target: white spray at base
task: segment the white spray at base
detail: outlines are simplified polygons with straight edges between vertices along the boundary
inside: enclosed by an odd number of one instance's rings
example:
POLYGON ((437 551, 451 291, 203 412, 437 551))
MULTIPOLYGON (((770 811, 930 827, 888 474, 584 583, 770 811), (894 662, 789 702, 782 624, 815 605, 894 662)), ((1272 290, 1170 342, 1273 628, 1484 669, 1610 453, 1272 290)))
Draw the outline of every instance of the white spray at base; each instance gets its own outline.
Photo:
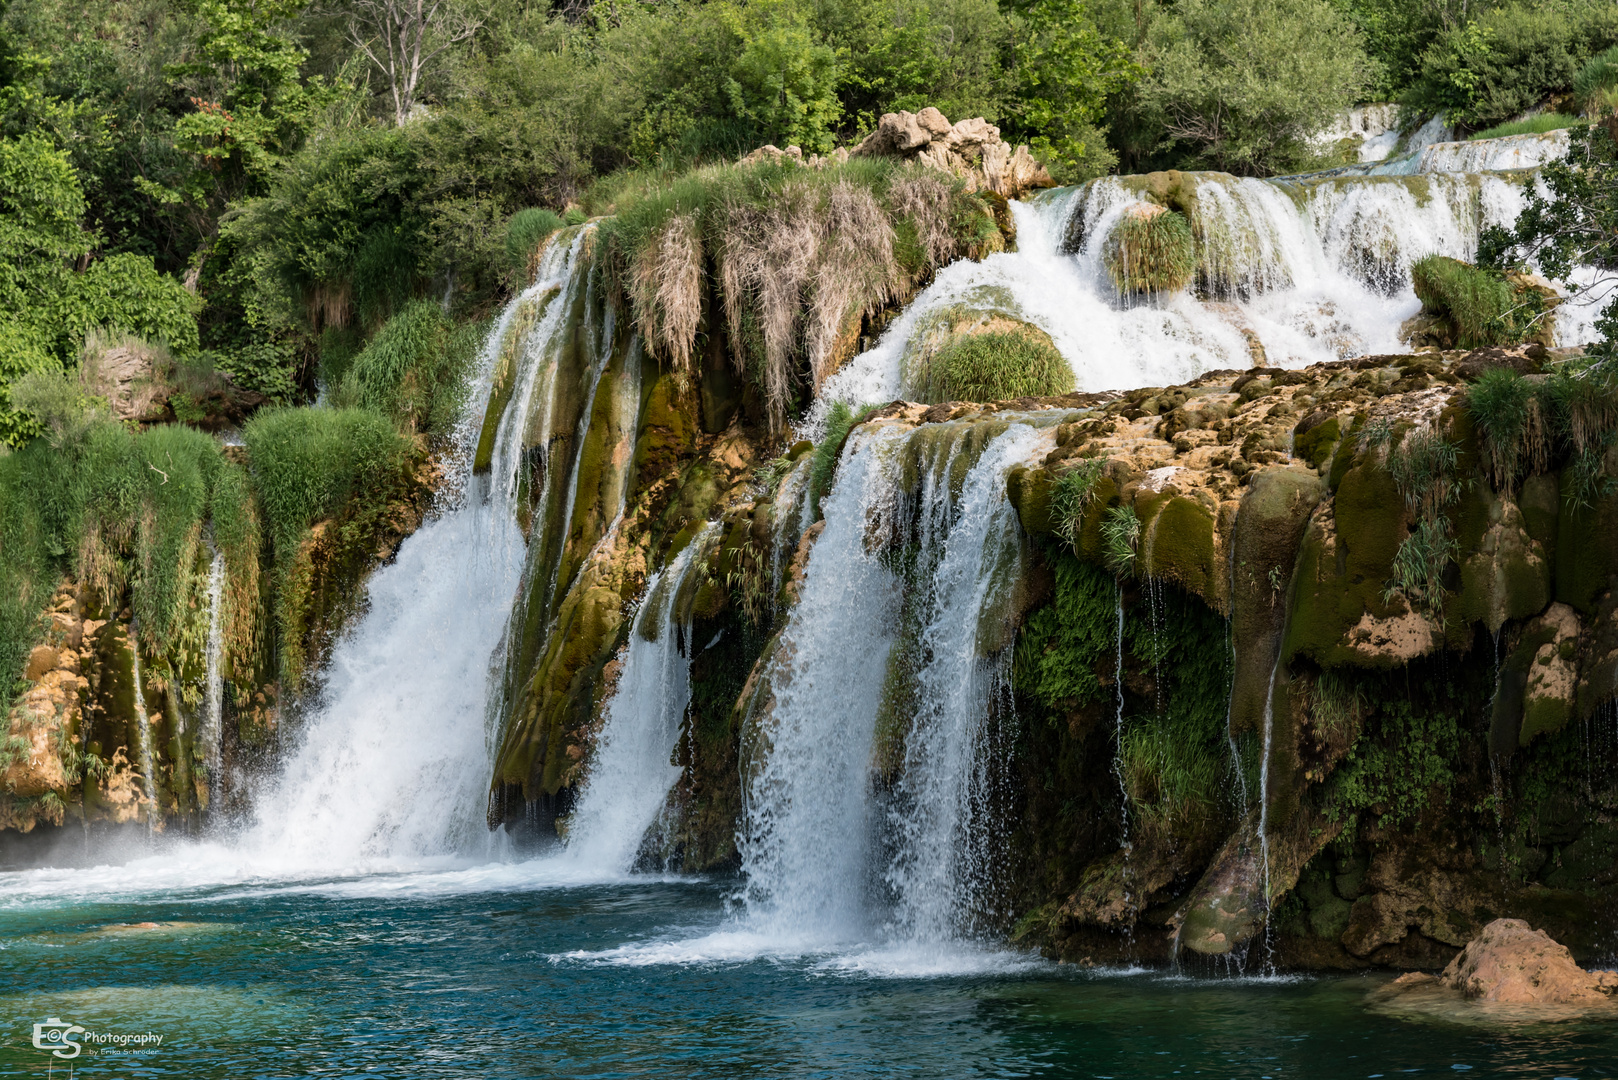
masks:
POLYGON ((694 568, 700 567, 719 526, 710 523, 680 551, 674 561, 648 581, 645 596, 634 620, 624 661, 590 764, 589 773, 567 827, 568 856, 583 867, 594 867, 610 874, 630 870, 649 828, 653 825, 682 769, 671 762, 691 695, 689 675, 693 652, 690 622, 681 620, 678 600, 694 568))
POLYGON ((590 962, 634 965, 743 961, 760 956, 809 957, 827 969, 910 976, 1015 970, 1032 960, 995 949, 980 939, 999 849, 991 812, 998 755, 988 741, 995 698, 1006 690, 1003 619, 1025 541, 1006 495, 1005 473, 1051 446, 1053 414, 1039 425, 1015 421, 985 446, 969 437, 968 426, 930 425, 919 433, 931 443, 907 446, 918 433, 887 425, 856 430, 844 452, 835 485, 823 502, 825 529, 811 550, 799 600, 782 632, 744 735, 743 886, 737 915, 720 931, 694 939, 657 941, 566 957, 590 962), (895 779, 884 790, 874 759, 879 714, 892 660, 913 657, 913 699, 895 779), (896 654, 908 589, 918 623, 909 653, 896 654), (912 571, 897 571, 891 553, 913 541, 919 548, 912 571), (917 491, 902 491, 907 465, 920 475, 917 491))

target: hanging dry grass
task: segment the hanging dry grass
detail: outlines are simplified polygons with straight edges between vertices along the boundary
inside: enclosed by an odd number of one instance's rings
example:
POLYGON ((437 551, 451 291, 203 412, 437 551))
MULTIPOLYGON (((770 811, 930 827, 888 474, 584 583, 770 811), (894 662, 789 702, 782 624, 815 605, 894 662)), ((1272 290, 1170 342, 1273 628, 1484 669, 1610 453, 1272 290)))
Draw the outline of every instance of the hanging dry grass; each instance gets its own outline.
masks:
POLYGON ((894 252, 894 230, 871 192, 841 179, 827 191, 822 215, 823 231, 815 269, 806 339, 810 373, 817 391, 822 381, 835 371, 848 325, 891 301, 901 289, 902 277, 894 252))
POLYGON ((701 229, 695 213, 672 216, 650 243, 638 253, 630 278, 631 297, 647 345, 655 355, 670 362, 682 386, 688 381, 692 364, 693 347, 702 312, 703 248, 701 229))
POLYGON ((960 254, 960 244, 952 222, 955 187, 949 178, 932 170, 915 169, 904 171, 893 178, 889 186, 888 201, 895 216, 908 222, 915 232, 914 241, 922 258, 918 273, 925 274, 952 261, 960 254))

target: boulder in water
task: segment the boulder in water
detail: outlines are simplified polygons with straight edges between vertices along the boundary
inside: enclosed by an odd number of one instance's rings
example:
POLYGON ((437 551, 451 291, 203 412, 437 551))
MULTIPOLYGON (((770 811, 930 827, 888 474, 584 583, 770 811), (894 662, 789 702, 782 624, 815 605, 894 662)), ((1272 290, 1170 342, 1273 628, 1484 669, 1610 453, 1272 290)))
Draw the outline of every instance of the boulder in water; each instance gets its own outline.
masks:
POLYGON ((1452 960, 1441 977, 1443 983, 1471 1000, 1517 1004, 1592 1005, 1606 1004, 1618 990, 1618 972, 1589 972, 1577 966, 1567 948, 1521 919, 1495 919, 1452 960))

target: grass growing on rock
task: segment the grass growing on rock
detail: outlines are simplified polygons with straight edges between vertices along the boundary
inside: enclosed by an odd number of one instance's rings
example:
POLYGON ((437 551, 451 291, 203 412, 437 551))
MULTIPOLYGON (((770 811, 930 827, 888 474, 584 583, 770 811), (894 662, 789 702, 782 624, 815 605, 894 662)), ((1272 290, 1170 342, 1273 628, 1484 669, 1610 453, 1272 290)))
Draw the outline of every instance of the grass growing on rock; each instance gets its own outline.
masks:
POLYGON ((1587 122, 1578 117, 1555 112, 1538 114, 1519 120, 1496 125, 1478 132, 1470 136, 1470 140, 1481 140, 1521 135, 1540 134, 1582 125, 1587 122))
POLYGON ((406 429, 441 437, 449 432, 464 405, 468 370, 487 326, 479 322, 455 326, 446 318, 439 302, 424 299, 413 301, 392 317, 349 363, 333 398, 335 404, 362 407, 393 418, 406 429))
POLYGON ((1430 255, 1416 261, 1411 270, 1413 287, 1425 310, 1447 319, 1453 330, 1456 347, 1468 349, 1519 344, 1534 335, 1545 309, 1542 297, 1532 289, 1515 286, 1501 271, 1477 267, 1445 256, 1430 255))
POLYGON ((646 180, 619 190, 600 229, 610 275, 652 353, 687 380, 692 374, 699 328, 725 333, 735 368, 761 388, 775 425, 783 423, 798 387, 805 382, 816 388, 856 346, 861 321, 890 303, 905 300, 930 273, 953 259, 998 249, 999 233, 989 206, 956 179, 928 170, 904 169, 888 161, 862 160, 815 169, 790 164, 725 165, 700 169, 671 180, 646 180), (704 311, 704 283, 710 284, 717 311, 704 311))
POLYGON ((915 397, 924 402, 964 401, 985 402, 1062 394, 1072 389, 1075 380, 1071 368, 1046 334, 1033 327, 1024 325, 1005 329, 970 329, 956 334, 942 346, 913 365, 908 377, 915 397))
POLYGON ((1141 204, 1126 211, 1108 235, 1103 250, 1103 261, 1114 287, 1121 293, 1153 293, 1178 291, 1189 284, 1198 266, 1195 241, 1189 222, 1183 214, 1150 204, 1141 204))

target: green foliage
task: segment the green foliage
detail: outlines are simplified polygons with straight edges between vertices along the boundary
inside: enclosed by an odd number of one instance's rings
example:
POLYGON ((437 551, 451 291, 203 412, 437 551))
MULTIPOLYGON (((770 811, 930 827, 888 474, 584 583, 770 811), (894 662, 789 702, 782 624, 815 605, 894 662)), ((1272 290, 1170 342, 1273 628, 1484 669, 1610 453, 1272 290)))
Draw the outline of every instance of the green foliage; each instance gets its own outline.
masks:
POLYGON ((1500 271, 1486 267, 1478 267, 1441 255, 1428 255, 1416 261, 1411 268, 1413 286, 1425 309, 1446 318, 1454 329, 1457 347, 1469 349, 1487 346, 1518 344, 1534 332, 1535 323, 1544 310, 1539 294, 1527 289, 1517 289, 1500 271))
POLYGON ((1162 132, 1160 150, 1177 149, 1202 166, 1245 175, 1262 175, 1299 169, 1315 162, 1310 139, 1357 99, 1370 70, 1356 29, 1324 0, 1177 0, 1170 11, 1152 24, 1145 50, 1149 71, 1136 90, 1142 125, 1162 132))
POLYGON ((842 111, 836 91, 840 78, 835 50, 815 42, 805 23, 775 19, 761 26, 746 25, 750 20, 738 19, 737 31, 744 44, 723 85, 731 109, 736 118, 751 125, 764 138, 780 145, 799 145, 804 151, 827 152, 834 146, 832 130, 842 111))
POLYGON ((1406 504, 1417 516, 1416 525, 1399 546, 1392 564, 1393 576, 1384 593, 1384 603, 1401 594, 1413 608, 1424 610, 1443 628, 1444 574, 1460 548, 1450 535, 1451 525, 1446 512, 1460 497, 1464 484, 1456 476, 1459 447, 1431 431, 1423 430, 1410 433, 1388 451, 1387 468, 1406 504))
POLYGON ((1074 376, 1070 366, 1046 334, 1029 326, 1010 330, 970 330, 953 335, 940 349, 924 357, 907 376, 919 400, 932 402, 955 401, 985 402, 1064 394, 1073 388, 1074 376))
POLYGON ((835 401, 828 412, 823 435, 815 447, 809 471, 808 520, 812 522, 820 517, 820 501, 830 492, 836 469, 845 443, 852 430, 881 406, 872 404, 853 409, 842 401, 835 401))
POLYGON ((1618 97, 1614 93, 1618 88, 1618 46, 1613 46, 1594 56, 1582 66, 1575 76, 1572 85, 1573 96, 1586 116, 1611 116, 1618 105, 1618 97))
POLYGON ((272 542, 277 565, 286 568, 312 522, 336 513, 353 495, 366 491, 403 463, 406 445, 387 419, 368 410, 352 409, 274 409, 259 413, 243 428, 243 440, 248 449, 250 473, 264 513, 266 531, 272 542))
POLYGON ((511 218, 507 227, 505 243, 507 255, 513 267, 526 270, 530 264, 536 250, 542 241, 565 225, 562 218, 552 210, 538 208, 528 208, 517 212, 511 218))
POLYGON ((1102 521, 1100 529, 1103 548, 1103 557, 1108 569, 1121 576, 1132 572, 1135 564, 1141 529, 1141 524, 1133 506, 1118 506, 1108 510, 1102 521))
POLYGON ((1368 822, 1379 828, 1408 828, 1437 800, 1446 800, 1454 784, 1461 741, 1463 705, 1448 682, 1401 673, 1396 676, 1354 675, 1366 686, 1359 699, 1371 704, 1360 735, 1328 782, 1326 811, 1331 820, 1348 821, 1350 833, 1355 823, 1368 822))
POLYGON ((407 429, 445 436, 455 422, 465 398, 466 372, 477 348, 483 326, 474 323, 457 329, 446 319, 438 302, 420 299, 409 304, 385 324, 348 365, 332 397, 336 404, 358 406, 392 418, 407 429))
POLYGON ((1105 456, 1081 460, 1058 476, 1052 486, 1050 497, 1051 519, 1056 533, 1070 545, 1077 545, 1077 533, 1083 514, 1090 504, 1095 484, 1104 472, 1107 462, 1105 456))
POLYGON ((1475 18, 1452 23, 1423 50, 1421 75, 1404 96, 1405 105, 1427 115, 1443 109, 1452 122, 1471 127, 1487 127, 1532 108, 1547 96, 1570 89, 1578 72, 1591 54, 1618 42, 1618 14, 1610 5, 1573 0, 1567 3, 1545 4, 1521 2, 1501 4, 1482 11, 1475 18))
POLYGON ((1577 117, 1555 112, 1537 114, 1524 119, 1501 124, 1479 131, 1469 137, 1473 140, 1479 140, 1521 135, 1545 133, 1583 125, 1584 121, 1577 117))
POLYGON ((1144 213, 1125 213, 1108 236, 1103 250, 1103 261, 1115 288, 1121 293, 1176 292, 1189 284, 1198 266, 1195 240, 1188 219, 1176 210, 1144 213))
POLYGON ((1014 680, 1018 690, 1055 712, 1070 709, 1101 699, 1106 691, 1098 677, 1098 665, 1115 650, 1117 638, 1116 616, 1118 583, 1114 577, 1062 549, 1052 559, 1055 583, 1052 601, 1031 613, 1019 636, 1014 657, 1014 680))
POLYGON ((1547 429, 1539 398, 1531 384, 1510 368, 1497 368, 1486 372, 1467 388, 1466 406, 1482 442, 1485 470, 1496 489, 1510 495, 1521 475, 1542 472, 1548 464, 1551 434, 1547 429))
POLYGON ((1096 26, 1088 0, 1016 0, 1009 4, 1023 16, 1014 48, 1016 92, 1005 111, 1009 133, 1013 138, 1027 138, 1034 153, 1045 162, 1060 183, 1076 183, 1110 171, 1117 161, 1099 127, 1107 98, 1133 83, 1143 72, 1122 41, 1106 39, 1096 26))

